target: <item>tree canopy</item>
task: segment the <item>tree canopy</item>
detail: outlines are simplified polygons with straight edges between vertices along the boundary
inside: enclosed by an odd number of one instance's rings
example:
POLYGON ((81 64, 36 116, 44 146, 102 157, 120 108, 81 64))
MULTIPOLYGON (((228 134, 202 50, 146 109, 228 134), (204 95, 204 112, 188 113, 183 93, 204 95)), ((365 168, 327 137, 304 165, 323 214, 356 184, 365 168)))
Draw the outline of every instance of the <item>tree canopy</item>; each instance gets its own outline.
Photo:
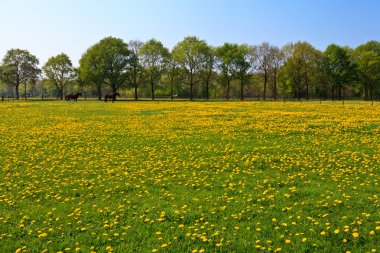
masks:
POLYGON ((208 99, 212 98, 269 99, 287 98, 298 99, 330 99, 362 98, 366 100, 380 98, 380 41, 369 41, 355 48, 331 44, 322 52, 306 41, 290 43, 280 48, 265 42, 258 45, 248 45, 227 42, 219 46, 213 46, 195 36, 188 36, 175 45, 171 51, 158 40, 152 39, 145 42, 132 40, 127 44, 121 38, 106 37, 88 48, 80 58, 78 70, 74 68, 68 56, 64 54, 50 58, 44 67, 45 75, 54 88, 46 87, 39 77, 38 59, 26 50, 12 49, 7 52, 0 66, 0 91, 3 95, 16 93, 19 98, 19 85, 24 84, 26 96, 28 87, 35 95, 49 90, 48 95, 58 92, 61 98, 64 91, 81 89, 89 92, 90 96, 97 96, 100 100, 103 93, 111 93, 122 92, 124 97, 130 95, 137 101, 139 96, 146 97, 164 96, 173 99, 178 96, 192 100, 196 97, 208 99), (65 73, 60 79, 56 74, 59 69, 65 73))
POLYGON ((29 81, 37 79, 41 71, 38 67, 39 61, 36 56, 32 55, 29 51, 20 49, 12 49, 7 51, 7 52, 3 59, 3 63, 0 67, 0 77, 6 82, 11 84, 15 87, 16 93, 16 98, 19 99, 19 84, 25 84, 29 81))
POLYGON ((64 52, 59 55, 49 58, 43 68, 45 74, 49 81, 54 84, 57 89, 60 99, 63 99, 64 88, 65 89, 69 83, 73 81, 76 75, 74 68, 70 59, 64 52))

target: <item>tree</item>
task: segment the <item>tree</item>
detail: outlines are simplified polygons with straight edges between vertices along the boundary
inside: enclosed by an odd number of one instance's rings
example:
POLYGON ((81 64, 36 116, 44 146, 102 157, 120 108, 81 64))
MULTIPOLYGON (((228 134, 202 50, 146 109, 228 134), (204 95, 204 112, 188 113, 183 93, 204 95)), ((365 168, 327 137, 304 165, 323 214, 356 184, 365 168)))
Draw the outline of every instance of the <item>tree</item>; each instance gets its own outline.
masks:
POLYGON ((356 77, 356 66, 352 60, 351 60, 347 49, 339 46, 335 44, 330 44, 325 51, 323 57, 322 64, 322 68, 325 74, 329 76, 331 81, 330 85, 332 98, 342 99, 342 91, 349 82, 353 81, 356 77), (338 94, 335 93, 338 92, 338 94))
POLYGON ((49 58, 43 68, 45 74, 49 81, 54 84, 58 91, 61 100, 63 98, 63 92, 67 85, 74 80, 75 76, 75 71, 69 58, 64 52, 59 55, 49 58))
POLYGON ((214 80, 216 76, 214 70, 214 69, 216 62, 216 55, 215 48, 211 47, 212 46, 207 46, 207 48, 205 48, 204 55, 204 60, 201 64, 199 75, 200 79, 201 79, 205 86, 205 95, 207 100, 209 100, 209 96, 210 83, 214 80))
POLYGON ((170 94, 171 96, 171 100, 175 99, 174 98, 174 93, 176 88, 178 88, 177 85, 181 80, 182 82, 182 70, 177 62, 173 59, 172 55, 171 53, 168 61, 167 68, 165 72, 165 76, 167 81, 169 85, 170 94))
POLYGON ((200 70, 205 59, 205 53, 207 50, 207 45, 204 40, 200 40, 194 36, 189 36, 184 38, 184 40, 175 45, 172 51, 173 57, 174 60, 179 63, 184 70, 186 74, 187 83, 190 87, 190 100, 193 100, 193 85, 197 82, 196 78, 198 73, 200 70))
POLYGON ((319 64, 321 56, 319 51, 317 50, 307 42, 298 42, 294 44, 288 44, 282 49, 282 53, 284 58, 284 65, 281 69, 281 78, 284 79, 287 84, 291 86, 290 90, 299 101, 304 93, 307 100, 310 96, 310 88, 313 82, 317 82, 316 79, 318 72, 319 68, 319 64))
POLYGON ((101 100, 102 96, 102 90, 105 79, 104 73, 101 68, 100 64, 101 60, 99 59, 100 55, 99 55, 95 46, 91 46, 82 56, 79 61, 80 65, 78 69, 80 79, 85 83, 95 86, 98 95, 98 99, 101 100))
POLYGON ((103 83, 109 86, 114 94, 116 93, 118 89, 126 85, 128 78, 128 70, 130 66, 130 51, 127 44, 122 39, 111 37, 106 37, 89 48, 83 56, 81 60, 80 73, 88 77, 91 81, 97 85, 99 96, 101 91, 101 86, 103 83))
POLYGON ((380 87, 380 42, 370 41, 365 44, 361 45, 355 49, 353 55, 354 55, 354 59, 357 65, 359 81, 362 85, 364 90, 364 96, 365 100, 373 99, 375 89, 380 87))
POLYGON ((217 66, 221 72, 222 78, 226 85, 226 97, 228 101, 229 99, 230 83, 235 78, 236 74, 236 69, 235 67, 236 59, 238 56, 238 44, 225 43, 224 44, 216 49, 216 53, 218 60, 217 66))
POLYGON ((272 89, 273 99, 275 100, 277 99, 278 91, 277 82, 277 78, 278 72, 283 63, 284 59, 284 55, 282 51, 277 47, 274 46, 270 48, 270 61, 272 81, 272 89))
MULTIPOLYGON (((15 87, 16 91, 16 98, 19 99, 19 85, 24 83, 26 91, 26 83, 27 85, 28 81, 37 80, 39 75, 41 71, 38 67, 39 61, 36 56, 31 54, 26 50, 16 49, 12 49, 7 51, 7 52, 3 59, 3 63, 0 69, 0 77, 6 82, 11 84, 15 87)), ((26 92, 25 93, 25 99, 26 97, 26 92)))
POLYGON ((153 101, 155 98, 154 93, 155 89, 155 85, 160 81, 161 77, 167 66, 169 59, 169 51, 161 42, 154 39, 153 38, 140 47, 139 54, 141 57, 141 63, 144 69, 146 77, 149 81, 151 88, 151 96, 153 101))
POLYGON ((263 93, 263 98, 265 101, 266 97, 267 86, 268 82, 270 73, 271 61, 270 56, 271 58, 271 51, 270 53, 271 48, 270 44, 266 42, 265 42, 255 48, 257 49, 255 50, 256 54, 255 56, 256 62, 256 67, 259 72, 262 76, 264 80, 263 93))
POLYGON ((134 89, 134 99, 138 101, 138 88, 143 81, 144 80, 143 71, 143 66, 142 68, 139 52, 140 49, 143 44, 143 42, 137 40, 133 40, 128 43, 129 50, 131 51, 130 61, 130 65, 128 79, 129 77, 129 82, 134 89))
POLYGON ((236 56, 234 58, 234 65, 236 76, 239 79, 240 83, 240 99, 244 101, 244 86, 249 80, 249 76, 248 74, 251 67, 252 57, 252 48, 250 48, 246 45, 239 45, 237 48, 236 56))

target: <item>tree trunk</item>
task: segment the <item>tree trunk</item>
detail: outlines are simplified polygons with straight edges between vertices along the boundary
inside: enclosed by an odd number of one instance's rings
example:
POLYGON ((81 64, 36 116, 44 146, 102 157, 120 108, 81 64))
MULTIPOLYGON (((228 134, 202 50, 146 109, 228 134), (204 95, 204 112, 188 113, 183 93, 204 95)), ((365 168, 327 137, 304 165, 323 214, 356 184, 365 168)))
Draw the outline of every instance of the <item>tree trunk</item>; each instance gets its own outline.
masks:
POLYGON ((26 87, 26 81, 24 84, 24 96, 25 100, 27 100, 26 87))
POLYGON ((268 75, 267 77, 267 72, 265 69, 264 76, 264 89, 263 96, 263 100, 266 100, 266 91, 267 83, 268 75))
POLYGON ((174 100, 174 88, 172 83, 171 85, 171 91, 170 89, 171 93, 171 100, 174 100))
POLYGON ((306 100, 309 100, 309 86, 307 72, 305 75, 306 89, 306 100))
POLYGON ((154 91, 154 82, 152 81, 150 82, 151 86, 151 94, 152 100, 155 100, 154 91))
POLYGON ((101 90, 101 86, 99 83, 97 86, 98 100, 101 100, 102 99, 102 95, 101 92, 102 94, 101 90))
POLYGON ((206 80, 206 99, 209 100, 209 80, 206 80))
POLYGON ((298 99, 300 102, 301 98, 301 86, 302 85, 298 84, 298 99))
POLYGON ((190 100, 193 100, 193 75, 191 71, 190 74, 190 100))
POLYGON ((15 86, 16 90, 16 99, 19 100, 19 83, 17 82, 15 86))
POLYGON ((243 84, 244 84, 243 80, 239 81, 241 82, 240 89, 240 91, 241 101, 245 100, 244 99, 244 88, 243 90, 244 86, 243 84))
POLYGON ((227 100, 229 100, 229 96, 230 84, 230 80, 228 80, 227 83, 227 95, 226 93, 227 97, 227 100))
POLYGON ((138 88, 136 84, 135 83, 134 90, 134 98, 137 102, 138 98, 138 91, 137 93, 138 89, 138 88))
POLYGON ((274 77, 273 75, 274 81, 273 85, 274 87, 273 92, 274 100, 277 100, 277 72, 275 69, 274 73, 274 77))

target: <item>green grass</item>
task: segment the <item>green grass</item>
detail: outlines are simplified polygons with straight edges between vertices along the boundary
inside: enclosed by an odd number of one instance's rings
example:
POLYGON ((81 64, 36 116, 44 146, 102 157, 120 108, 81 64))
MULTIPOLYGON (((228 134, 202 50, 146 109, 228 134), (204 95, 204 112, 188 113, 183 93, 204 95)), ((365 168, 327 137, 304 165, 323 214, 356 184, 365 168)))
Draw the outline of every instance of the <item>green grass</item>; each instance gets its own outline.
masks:
POLYGON ((255 102, 124 102, 108 103, 93 101, 80 101, 76 104, 59 101, 29 102, 0 102, 0 252, 91 252, 153 252, 251 252, 255 251, 312 252, 363 252, 380 251, 380 190, 379 186, 380 144, 380 105, 348 100, 345 105, 334 102, 255 102))

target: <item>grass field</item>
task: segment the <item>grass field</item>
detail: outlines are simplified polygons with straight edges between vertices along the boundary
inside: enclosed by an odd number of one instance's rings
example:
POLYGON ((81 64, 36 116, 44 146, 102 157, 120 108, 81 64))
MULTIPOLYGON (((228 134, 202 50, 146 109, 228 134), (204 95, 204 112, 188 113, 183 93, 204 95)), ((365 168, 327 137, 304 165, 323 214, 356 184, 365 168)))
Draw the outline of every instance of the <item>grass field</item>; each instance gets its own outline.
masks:
POLYGON ((347 252, 380 252, 380 103, 348 102, 343 107, 340 103, 226 102, 122 102, 112 103, 80 101, 76 104, 59 101, 46 102, 0 102, 0 252, 241 252, 347 252))

